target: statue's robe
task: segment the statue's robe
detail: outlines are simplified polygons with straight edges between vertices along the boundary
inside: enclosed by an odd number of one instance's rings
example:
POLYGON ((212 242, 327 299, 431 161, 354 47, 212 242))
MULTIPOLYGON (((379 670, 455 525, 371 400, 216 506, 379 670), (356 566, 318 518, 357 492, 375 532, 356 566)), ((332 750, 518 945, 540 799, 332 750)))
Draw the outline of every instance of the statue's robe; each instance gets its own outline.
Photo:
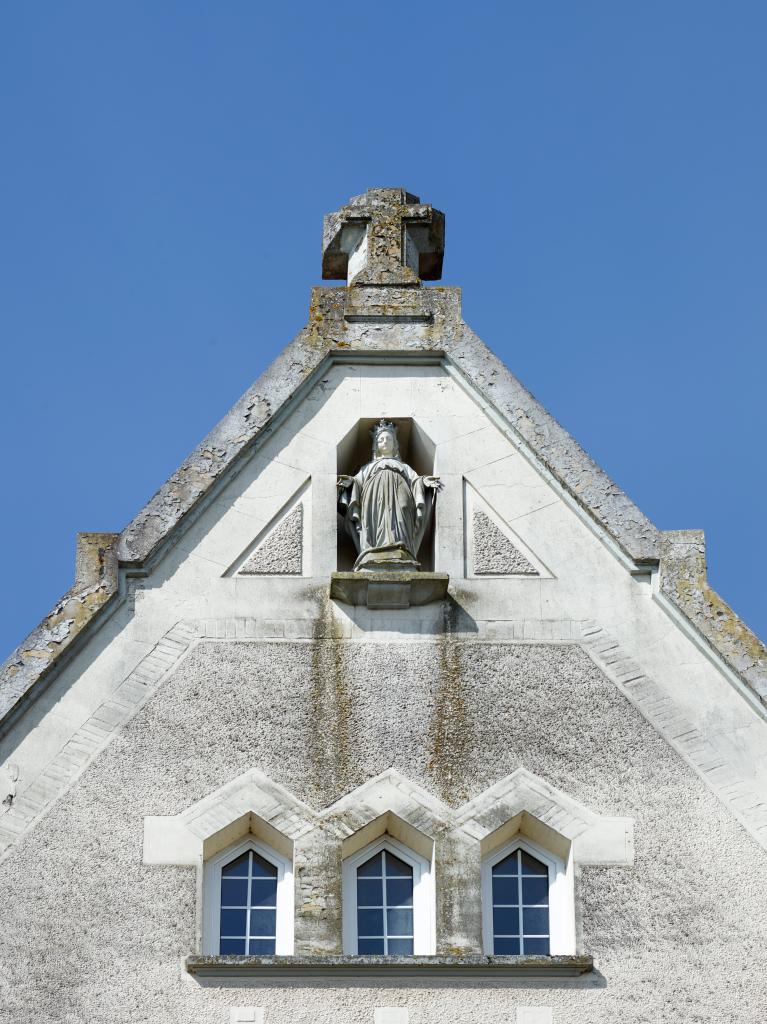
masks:
POLYGON ((417 563, 416 557, 425 525, 427 500, 424 479, 405 463, 398 458, 379 458, 363 466, 353 478, 351 487, 345 496, 348 501, 346 516, 347 529, 358 546, 359 556, 355 564, 355 569, 371 561, 370 556, 380 552, 390 562, 417 563), (359 532, 354 524, 357 517, 359 521, 359 532))

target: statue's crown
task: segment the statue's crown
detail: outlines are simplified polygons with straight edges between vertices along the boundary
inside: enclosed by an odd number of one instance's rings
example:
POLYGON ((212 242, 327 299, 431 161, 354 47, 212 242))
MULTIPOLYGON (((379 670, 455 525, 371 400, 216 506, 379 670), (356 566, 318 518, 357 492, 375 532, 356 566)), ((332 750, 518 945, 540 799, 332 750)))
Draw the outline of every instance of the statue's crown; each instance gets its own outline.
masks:
POLYGON ((384 430, 392 432, 396 439, 397 435, 397 427, 393 422, 387 421, 382 417, 379 422, 373 426, 370 433, 374 441, 377 438, 378 434, 384 430))

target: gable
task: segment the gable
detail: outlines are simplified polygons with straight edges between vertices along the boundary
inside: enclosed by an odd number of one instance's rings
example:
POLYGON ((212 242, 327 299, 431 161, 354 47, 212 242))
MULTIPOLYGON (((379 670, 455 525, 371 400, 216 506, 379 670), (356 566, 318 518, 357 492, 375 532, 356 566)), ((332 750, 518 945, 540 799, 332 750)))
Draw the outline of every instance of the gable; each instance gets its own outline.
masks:
MULTIPOLYGON (((616 684, 648 678, 670 704, 668 718, 685 726, 671 741, 691 760, 682 738, 697 736, 721 767, 706 778, 722 794, 740 792, 738 780, 750 780, 747 797, 729 800, 734 812, 758 832, 765 771, 763 736, 767 662, 763 646, 707 586, 700 536, 691 533, 661 534, 462 323, 459 289, 412 287, 412 269, 405 272, 408 288, 391 283, 388 263, 365 273, 384 275, 374 287, 314 288, 308 325, 121 534, 80 535, 76 585, 3 666, 0 676, 2 755, 19 797, 3 827, 10 836, 24 797, 43 787, 31 803, 41 813, 61 791, 71 771, 53 784, 42 776, 54 753, 75 742, 74 772, 110 739, 112 725, 124 721, 186 648, 176 636, 364 636, 460 634, 519 639, 558 638, 590 646, 596 634, 611 638, 602 652, 608 670, 630 666, 616 684), (335 510, 335 477, 362 457, 369 425, 383 415, 398 420, 420 471, 439 474, 445 485, 421 566, 450 576, 450 600, 400 615, 329 601, 327 580, 336 569, 350 568, 335 510), (101 713, 107 729, 81 732, 101 713)), ((438 232, 427 245, 442 245, 438 232)))
MULTIPOLYGON (((694 532, 661 534, 500 364, 462 321, 458 289, 422 288, 417 273, 438 274, 444 238, 441 215, 399 190, 383 189, 359 198, 327 222, 325 272, 349 274, 348 287, 314 289, 308 326, 121 534, 80 535, 75 586, 7 662, 0 675, 0 759, 6 790, 0 801, 0 890, 8 907, 6 941, 51 955, 13 958, 6 989, 19 1006, 51 993, 51 1013, 107 1013, 100 991, 115 987, 115 964, 131 966, 119 989, 132 1015, 173 1011, 211 1021, 222 1011, 213 988, 187 986, 180 960, 191 953, 225 952, 211 889, 236 843, 277 851, 290 899, 276 895, 276 907, 300 958, 349 953, 351 863, 374 843, 399 842, 421 859, 433 893, 435 951, 449 962, 500 951, 481 900, 493 861, 519 840, 558 858, 559 881, 549 888, 566 942, 551 929, 552 953, 575 953, 575 907, 587 955, 545 965, 576 975, 597 958, 608 984, 586 977, 578 993, 602 1019, 614 1019, 631 998, 653 1017, 684 1001, 685 1010, 731 1015, 719 945, 713 960, 708 936, 717 928, 754 961, 763 949, 763 919, 750 921, 767 850, 767 723, 764 649, 706 584, 702 538, 694 532), (367 508, 413 519, 406 545, 375 540, 366 550, 387 555, 366 574, 354 572, 364 542, 351 514, 371 477, 408 500, 382 497, 367 508), (73 998, 51 983, 51 965, 67 963, 73 998), (81 928, 73 933, 50 927, 63 914, 81 928), (700 986, 717 976, 715 1002, 700 986), (665 992, 656 984, 657 964, 663 963, 665 992)), ((266 997, 278 1020, 294 1013, 284 989, 266 997)), ((547 990, 569 1008, 576 987, 547 990)))
POLYGON ((123 694, 149 699, 145 678, 154 670, 156 686, 186 648, 175 641, 179 628, 185 637, 373 637, 452 634, 459 636, 516 640, 554 640, 581 643, 612 670, 630 666, 616 681, 761 842, 767 842, 767 826, 752 778, 766 771, 762 735, 751 706, 725 680, 704 646, 678 628, 659 596, 657 571, 638 568, 607 533, 577 504, 529 448, 488 414, 478 393, 437 358, 413 361, 402 355, 376 363, 345 359, 336 363, 283 414, 282 420, 215 490, 197 516, 180 525, 175 539, 141 576, 125 579, 125 598, 90 646, 59 674, 47 697, 52 710, 30 731, 22 720, 8 738, 21 779, 16 806, 0 827, 7 844, 30 821, 25 799, 42 814, 69 785, 67 775, 51 781, 51 752, 73 746, 93 757, 113 734, 87 738, 104 717, 115 716, 115 727, 129 719, 133 705, 123 694), (336 514, 336 475, 353 465, 367 443, 367 425, 383 415, 400 422, 414 461, 443 479, 428 564, 451 576, 452 605, 433 604, 399 613, 357 609, 328 600, 328 581, 343 557, 336 514), (533 572, 476 573, 474 547, 478 510, 533 572), (654 703, 641 698, 636 680, 650 679, 657 690, 654 703), (606 637, 605 650, 595 649, 593 628, 606 637), (658 699, 663 699, 665 717, 653 714, 658 699), (259 571, 243 571, 261 556, 259 571))

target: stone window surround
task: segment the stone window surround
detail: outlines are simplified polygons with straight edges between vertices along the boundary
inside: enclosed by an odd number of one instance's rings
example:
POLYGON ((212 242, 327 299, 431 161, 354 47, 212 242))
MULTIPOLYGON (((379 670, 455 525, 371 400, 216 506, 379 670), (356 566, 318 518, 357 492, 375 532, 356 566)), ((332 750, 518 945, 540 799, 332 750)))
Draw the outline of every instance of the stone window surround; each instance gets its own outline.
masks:
POLYGON ((291 859, 281 854, 272 847, 258 840, 252 833, 247 837, 206 859, 203 868, 202 901, 202 950, 205 955, 218 955, 220 951, 220 940, 221 878, 222 868, 241 853, 251 850, 259 854, 277 867, 276 922, 275 955, 294 955, 294 879, 291 859))
MULTIPOLYGON (((438 873, 444 849, 462 850, 467 857, 462 898, 480 926, 475 954, 481 951, 481 861, 504 844, 519 838, 532 842, 564 860, 572 872, 575 864, 633 864, 633 819, 600 816, 522 768, 455 810, 392 768, 369 780, 322 811, 315 810, 254 768, 175 816, 145 818, 144 864, 183 864, 196 867, 201 892, 205 862, 237 841, 254 837, 292 861, 294 873, 313 875, 312 891, 331 901, 322 918, 327 922, 320 948, 329 953, 335 943, 342 949, 344 903, 341 899, 344 862, 377 839, 395 840, 435 865, 438 873), (323 873, 316 875, 316 843, 321 842, 323 873), (338 864, 334 882, 332 863, 338 864)), ((316 924, 308 934, 300 913, 308 894, 302 891, 293 917, 298 961, 304 962, 316 941, 316 924)), ((217 954, 199 955, 201 940, 191 960, 196 964, 217 954)), ((435 886, 433 900, 438 917, 441 897, 435 886)), ((200 938, 203 932, 201 898, 197 917, 200 938)), ((456 942, 448 933, 442 939, 449 947, 456 942)))
POLYGON ((522 833, 517 833, 514 838, 493 849, 482 858, 482 899, 483 947, 487 955, 494 955, 492 876, 492 868, 512 852, 521 849, 529 853, 547 866, 549 873, 549 919, 550 955, 575 955, 575 904, 573 864, 571 856, 561 857, 550 849, 525 837, 522 833))
POLYGON ((357 955, 357 868, 380 851, 387 850, 404 861, 413 868, 413 955, 436 955, 436 920, 433 857, 427 858, 414 851, 387 832, 357 852, 345 858, 342 863, 342 938, 344 955, 357 955))

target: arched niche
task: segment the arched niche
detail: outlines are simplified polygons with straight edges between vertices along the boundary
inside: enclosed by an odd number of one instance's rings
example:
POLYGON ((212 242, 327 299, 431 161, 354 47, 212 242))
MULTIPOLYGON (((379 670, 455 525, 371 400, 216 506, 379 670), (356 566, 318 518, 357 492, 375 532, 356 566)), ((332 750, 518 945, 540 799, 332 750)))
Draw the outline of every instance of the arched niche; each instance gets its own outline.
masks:
MULTIPOLYGON (((415 419, 394 417, 390 419, 396 426, 401 458, 406 462, 420 475, 432 475, 434 470, 435 444, 415 419)), ((360 418, 337 445, 337 475, 353 475, 372 458, 372 443, 371 430, 381 417, 360 418)), ((343 572, 353 568, 357 555, 354 543, 346 532, 342 515, 337 514, 337 570, 343 572)), ((435 526, 438 509, 438 502, 436 514, 432 516, 418 552, 418 558, 422 571, 434 572, 434 546, 435 526)))

